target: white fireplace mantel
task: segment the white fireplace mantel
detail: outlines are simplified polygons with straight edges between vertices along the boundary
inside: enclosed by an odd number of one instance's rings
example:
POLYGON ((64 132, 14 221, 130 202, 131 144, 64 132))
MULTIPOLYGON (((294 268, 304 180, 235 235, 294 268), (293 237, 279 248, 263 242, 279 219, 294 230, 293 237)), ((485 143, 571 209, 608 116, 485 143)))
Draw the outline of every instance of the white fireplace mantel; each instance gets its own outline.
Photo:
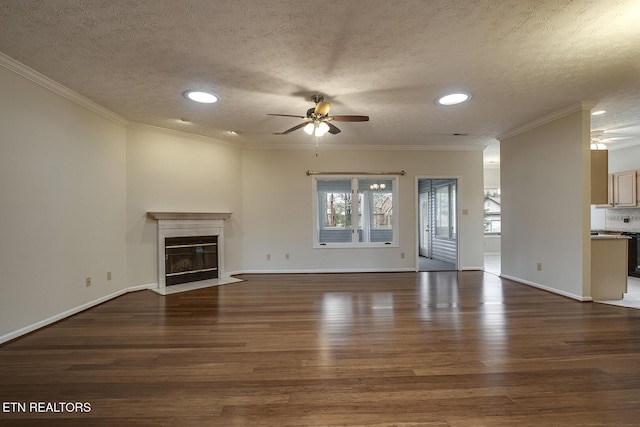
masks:
POLYGON ((172 220, 176 221, 199 220, 225 220, 229 218, 232 213, 207 213, 185 212, 148 212, 147 215, 151 218, 157 220, 172 220))
POLYGON ((183 212, 147 212, 147 216, 157 221, 158 239, 158 288, 160 293, 164 294, 169 290, 166 285, 165 266, 165 238, 170 237, 203 236, 218 236, 218 277, 221 282, 228 278, 224 268, 224 220, 229 219, 232 213, 205 213, 183 212))

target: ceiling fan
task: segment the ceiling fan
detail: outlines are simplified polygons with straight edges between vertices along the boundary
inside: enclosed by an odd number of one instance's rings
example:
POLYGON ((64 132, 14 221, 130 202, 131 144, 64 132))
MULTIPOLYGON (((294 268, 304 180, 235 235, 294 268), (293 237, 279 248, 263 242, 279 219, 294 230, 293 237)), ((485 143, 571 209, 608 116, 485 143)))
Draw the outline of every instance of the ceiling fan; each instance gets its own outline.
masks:
POLYGON ((618 133, 611 133, 606 130, 591 130, 591 144, 596 148, 601 149, 605 149, 607 144, 612 143, 619 140, 628 139, 632 138, 632 136, 618 133))
POLYGON ((305 116, 282 114, 267 114, 273 116, 291 117, 302 118, 304 122, 280 133, 275 133, 278 135, 284 135, 304 127, 305 132, 310 135, 321 136, 328 132, 335 135, 342 131, 330 122, 332 121, 355 122, 369 121, 369 116, 353 115, 349 115, 329 116, 328 114, 331 107, 330 103, 324 101, 324 96, 316 94, 312 96, 311 100, 315 102, 315 107, 308 109, 305 116))

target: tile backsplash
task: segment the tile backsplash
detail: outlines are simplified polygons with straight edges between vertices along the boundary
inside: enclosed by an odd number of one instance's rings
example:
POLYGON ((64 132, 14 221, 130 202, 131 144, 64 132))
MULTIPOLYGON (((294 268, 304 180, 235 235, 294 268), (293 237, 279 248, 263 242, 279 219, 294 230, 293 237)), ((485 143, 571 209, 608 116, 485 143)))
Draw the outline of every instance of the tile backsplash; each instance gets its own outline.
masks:
POLYGON ((607 209, 605 219, 605 227, 607 230, 640 232, 640 208, 629 208, 627 209, 607 209), (623 221, 628 218, 628 222, 623 221))

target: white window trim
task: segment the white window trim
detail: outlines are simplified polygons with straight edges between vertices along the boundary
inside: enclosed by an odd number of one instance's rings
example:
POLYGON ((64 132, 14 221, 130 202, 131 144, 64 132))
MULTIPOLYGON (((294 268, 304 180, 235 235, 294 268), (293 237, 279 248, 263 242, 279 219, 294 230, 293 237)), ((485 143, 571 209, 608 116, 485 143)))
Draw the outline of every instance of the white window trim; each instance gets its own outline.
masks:
MULTIPOLYGON (((319 243, 318 239, 320 224, 320 219, 318 215, 318 205, 317 184, 318 180, 325 179, 330 176, 320 174, 312 176, 312 240, 314 249, 359 248, 399 248, 399 202, 398 198, 399 190, 399 180, 397 176, 381 175, 330 175, 331 179, 347 179, 352 180, 352 190, 354 186, 353 179, 374 179, 387 180, 391 179, 393 181, 392 192, 392 206, 393 211, 392 222, 393 238, 391 242, 334 242, 319 243)), ((354 203, 353 210, 357 213, 359 201, 358 197, 354 197, 354 203)))

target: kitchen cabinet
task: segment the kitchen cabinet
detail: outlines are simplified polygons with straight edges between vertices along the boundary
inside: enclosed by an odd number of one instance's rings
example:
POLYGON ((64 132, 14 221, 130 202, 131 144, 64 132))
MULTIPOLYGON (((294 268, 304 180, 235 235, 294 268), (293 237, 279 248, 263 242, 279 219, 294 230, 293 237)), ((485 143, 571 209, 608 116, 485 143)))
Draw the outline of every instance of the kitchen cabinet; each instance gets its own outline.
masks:
POLYGON ((608 189, 607 204, 597 204, 596 207, 614 208, 631 207, 637 207, 640 200, 637 193, 639 189, 640 174, 636 171, 628 171, 624 172, 621 172, 609 174, 607 182, 608 189))
POLYGON ((597 203, 596 206, 598 208, 610 208, 614 207, 614 174, 608 174, 607 179, 607 196, 606 203, 597 203))
POLYGON ((618 300, 623 299, 624 295, 627 291, 628 257, 628 238, 624 236, 606 235, 600 235, 591 237, 591 295, 593 299, 597 301, 610 300, 618 300))
POLYGON ((614 181, 613 185, 614 189, 614 207, 635 207, 637 204, 637 192, 636 188, 637 184, 636 171, 630 171, 626 172, 614 173, 614 181))

